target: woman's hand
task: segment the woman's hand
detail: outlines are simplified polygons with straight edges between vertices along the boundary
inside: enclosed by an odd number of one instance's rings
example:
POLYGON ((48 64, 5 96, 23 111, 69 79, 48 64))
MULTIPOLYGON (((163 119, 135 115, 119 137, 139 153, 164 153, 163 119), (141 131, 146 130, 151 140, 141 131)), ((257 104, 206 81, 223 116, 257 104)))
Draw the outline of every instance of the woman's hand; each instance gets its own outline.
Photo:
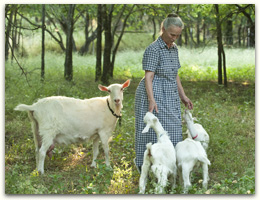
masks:
POLYGON ((193 109, 193 104, 190 99, 186 96, 185 96, 181 99, 185 106, 186 108, 187 106, 189 110, 193 109))
POLYGON ((149 106, 148 110, 149 112, 153 112, 154 108, 155 110, 158 114, 158 108, 156 102, 153 100, 149 100, 149 106))

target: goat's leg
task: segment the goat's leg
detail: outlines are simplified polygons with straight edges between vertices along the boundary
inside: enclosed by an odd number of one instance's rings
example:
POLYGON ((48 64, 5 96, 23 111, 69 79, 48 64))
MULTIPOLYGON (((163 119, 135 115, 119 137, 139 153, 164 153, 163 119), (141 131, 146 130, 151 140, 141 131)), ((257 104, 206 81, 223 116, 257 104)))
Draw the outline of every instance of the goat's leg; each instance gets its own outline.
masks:
POLYGON ((164 188, 165 188, 167 184, 167 179, 168 181, 167 176, 168 174, 166 169, 161 165, 153 165, 152 167, 152 171, 153 171, 158 180, 158 183, 156 187, 155 192, 156 194, 160 194, 164 193, 164 188))
POLYGON ((177 170, 177 166, 175 164, 173 171, 173 183, 172 188, 173 190, 176 186, 177 170))
POLYGON ((139 192, 140 194, 144 194, 145 192, 146 185, 148 174, 151 164, 149 160, 147 149, 144 154, 144 161, 142 166, 141 175, 139 181, 139 192))
POLYGON ((107 132, 102 132, 104 133, 100 133, 99 137, 100 137, 102 144, 105 155, 105 160, 106 164, 109 168, 110 164, 109 155, 109 140, 110 136, 108 135, 111 135, 107 132))
POLYGON ((99 153, 99 143, 100 139, 98 135, 97 137, 94 138, 93 143, 93 160, 91 166, 92 167, 96 168, 96 160, 99 153))
POLYGON ((189 164, 184 164, 182 167, 182 174, 184 185, 184 187, 183 192, 186 193, 188 192, 188 190, 191 186, 190 177, 190 173, 193 167, 194 166, 192 166, 188 163, 189 164))
POLYGON ((182 167, 180 164, 177 169, 177 171, 179 179, 179 185, 183 185, 183 181, 182 172, 182 167))
POLYGON ((208 181, 209 180, 208 173, 208 165, 205 163, 202 164, 203 172, 203 188, 206 189, 207 189, 208 181))
POLYGON ((44 174, 44 163, 46 155, 46 153, 49 148, 53 143, 53 139, 49 138, 44 140, 44 137, 43 140, 41 148, 39 150, 39 162, 37 170, 42 174, 44 174))
POLYGON ((176 179, 177 175, 177 171, 176 167, 173 171, 173 172, 169 178, 169 182, 172 184, 171 187, 172 185, 171 189, 174 190, 176 186, 176 179))

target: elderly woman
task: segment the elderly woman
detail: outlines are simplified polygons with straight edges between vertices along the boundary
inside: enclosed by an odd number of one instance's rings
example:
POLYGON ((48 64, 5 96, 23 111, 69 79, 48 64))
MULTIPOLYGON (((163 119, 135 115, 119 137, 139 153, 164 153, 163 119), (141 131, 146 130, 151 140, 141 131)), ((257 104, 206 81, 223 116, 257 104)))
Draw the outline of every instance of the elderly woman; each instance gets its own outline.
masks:
POLYGON ((182 127, 181 116, 180 99, 189 109, 193 109, 193 105, 190 99, 185 94, 178 73, 178 69, 181 67, 179 62, 178 53, 178 48, 174 42, 177 40, 181 33, 184 26, 181 18, 174 14, 169 14, 166 19, 162 22, 161 29, 161 36, 155 41, 147 47, 143 56, 143 70, 145 70, 145 76, 139 84, 136 91, 135 102, 135 146, 136 156, 135 163, 139 171, 143 163, 143 156, 146 149, 146 144, 150 142, 155 143, 158 141, 155 133, 151 128, 147 134, 142 134, 142 130, 144 129, 145 125, 143 121, 146 112, 153 112, 158 118, 164 128, 168 133, 171 140, 174 146, 183 139, 182 136, 182 127))

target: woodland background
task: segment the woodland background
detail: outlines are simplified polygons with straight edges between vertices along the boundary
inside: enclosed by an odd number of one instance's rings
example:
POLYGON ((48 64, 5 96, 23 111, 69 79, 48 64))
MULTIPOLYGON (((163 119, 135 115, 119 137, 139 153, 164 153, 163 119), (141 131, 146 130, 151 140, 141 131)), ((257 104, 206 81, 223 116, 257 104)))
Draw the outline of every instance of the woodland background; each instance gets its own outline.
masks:
MULTIPOLYGON (((136 88, 144 74, 142 67, 142 56, 145 48, 159 36, 161 21, 171 12, 178 13, 186 26, 177 42, 181 66, 179 72, 186 94, 194 103, 193 114, 209 133, 211 139, 208 152, 208 157, 212 164, 209 168, 210 179, 208 191, 203 190, 201 184, 201 171, 195 172, 192 179, 193 185, 190 194, 255 194, 255 5, 251 4, 103 4, 64 5, 60 4, 42 5, 24 4, 5 4, 5 190, 6 194, 138 194, 139 175, 133 164, 134 153, 134 97, 136 88), (69 96, 81 99, 107 95, 98 90, 97 84, 123 83, 127 79, 131 79, 131 86, 125 91, 122 128, 117 126, 110 145, 112 168, 105 168, 102 148, 100 152, 97 169, 90 168, 92 153, 92 144, 74 144, 55 148, 52 159, 46 159, 46 174, 40 176, 35 170, 34 143, 29 120, 26 114, 12 110, 19 103, 31 104, 40 98, 55 95, 69 96)), ((180 194, 182 190, 180 186, 174 191, 166 190, 170 194, 180 194)), ((146 193, 153 193, 154 186, 151 182, 146 193)), ((182 131, 186 131, 185 124, 182 131)))

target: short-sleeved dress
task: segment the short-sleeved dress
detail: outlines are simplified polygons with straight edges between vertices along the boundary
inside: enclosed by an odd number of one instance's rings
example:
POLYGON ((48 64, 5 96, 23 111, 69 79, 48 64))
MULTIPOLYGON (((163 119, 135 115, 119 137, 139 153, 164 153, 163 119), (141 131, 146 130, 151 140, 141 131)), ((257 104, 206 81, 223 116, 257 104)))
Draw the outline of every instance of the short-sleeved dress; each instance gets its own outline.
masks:
MULTIPOLYGON (((146 70, 155 72, 153 82, 153 91, 155 100, 157 104, 159 113, 154 110, 153 113, 157 116, 163 127, 167 131, 174 146, 180 141, 182 141, 182 130, 181 113, 180 102, 177 85, 176 78, 180 66, 177 47, 175 44, 169 49, 160 36, 157 40, 147 47, 143 56, 143 70, 146 70)), ((150 142, 155 143, 157 142, 157 136, 153 129, 151 128, 148 133, 141 133, 146 126, 143 119, 148 109, 149 104, 145 84, 145 78, 143 78, 137 88, 135 98, 135 143, 136 159, 135 161, 137 166, 142 166, 143 162, 143 156, 146 149, 146 144, 150 142)))

